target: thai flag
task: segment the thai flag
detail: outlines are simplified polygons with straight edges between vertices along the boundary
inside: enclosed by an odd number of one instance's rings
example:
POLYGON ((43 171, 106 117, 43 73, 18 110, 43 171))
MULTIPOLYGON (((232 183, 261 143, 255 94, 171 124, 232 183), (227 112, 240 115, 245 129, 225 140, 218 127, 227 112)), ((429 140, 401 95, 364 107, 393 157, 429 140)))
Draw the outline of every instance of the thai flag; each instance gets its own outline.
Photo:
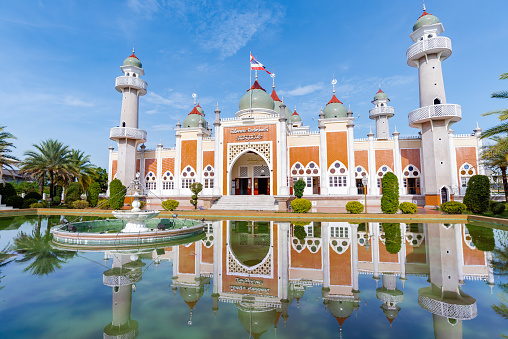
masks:
POLYGON ((251 70, 263 70, 267 72, 268 74, 272 74, 270 72, 266 70, 265 66, 259 62, 250 54, 250 60, 251 70))

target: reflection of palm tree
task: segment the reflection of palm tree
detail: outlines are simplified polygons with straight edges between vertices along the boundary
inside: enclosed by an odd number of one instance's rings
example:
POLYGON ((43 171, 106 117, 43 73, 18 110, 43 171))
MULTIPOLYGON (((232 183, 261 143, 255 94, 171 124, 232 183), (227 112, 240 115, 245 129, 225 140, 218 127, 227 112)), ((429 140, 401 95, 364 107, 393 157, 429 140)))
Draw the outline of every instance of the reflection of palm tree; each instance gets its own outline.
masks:
POLYGON ((25 272, 30 271, 31 274, 40 276, 47 275, 62 267, 60 265, 76 255, 76 252, 60 250, 52 247, 50 243, 53 237, 50 231, 50 227, 48 227, 43 237, 40 232, 40 227, 38 227, 32 231, 32 234, 21 232, 14 238, 14 244, 13 249, 19 253, 24 255, 22 259, 16 260, 17 262, 24 263, 32 261, 24 270, 25 272))
MULTIPOLYGON (((502 241, 499 247, 495 248, 493 251, 493 256, 492 265, 495 273, 499 276, 508 276, 508 241, 502 241)), ((500 299, 501 301, 500 303, 491 305, 492 309, 499 315, 508 321, 508 283, 498 285, 503 292, 500 299)), ((501 336, 507 338, 508 336, 501 336)))
MULTIPOLYGON (((8 253, 7 248, 6 246, 4 249, 0 251, 0 268, 5 266, 13 260, 9 260, 13 255, 8 253)), ((0 275, 0 282, 5 276, 6 275, 0 275)), ((4 286, 0 286, 0 290, 3 289, 4 286)), ((0 273, 1 274, 1 271, 0 273)))

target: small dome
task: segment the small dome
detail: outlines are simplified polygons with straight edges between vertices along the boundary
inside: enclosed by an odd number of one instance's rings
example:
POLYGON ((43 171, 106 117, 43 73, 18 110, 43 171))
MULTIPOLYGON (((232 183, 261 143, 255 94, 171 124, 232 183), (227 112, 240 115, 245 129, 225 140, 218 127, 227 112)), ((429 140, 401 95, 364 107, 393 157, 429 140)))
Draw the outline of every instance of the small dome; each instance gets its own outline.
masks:
POLYGON ((424 10, 423 14, 422 14, 416 22, 413 27, 413 31, 415 31, 421 27, 426 25, 430 25, 435 24, 440 22, 440 21, 437 17, 433 15, 428 13, 424 10))
POLYGON ((340 100, 334 94, 331 99, 326 106, 323 111, 325 119, 336 118, 346 118, 347 116, 347 110, 346 108, 340 100))
POLYGON ((134 53, 133 54, 124 60, 123 65, 126 66, 133 66, 137 67, 142 68, 142 65, 139 59, 136 57, 134 53))
POLYGON ((260 336, 274 325, 277 315, 276 309, 258 310, 254 308, 252 310, 246 309, 238 309, 238 316, 241 323, 246 330, 255 338, 259 338, 260 336))
POLYGON ((267 109, 274 110, 274 101, 270 95, 260 86, 257 80, 256 80, 253 85, 241 99, 239 103, 239 110, 249 109, 250 107, 255 108, 262 108, 267 109), (252 101, 252 106, 250 105, 252 101))
POLYGON ((292 115, 291 114, 290 121, 294 123, 295 122, 300 122, 302 121, 301 118, 296 111, 296 108, 294 112, 292 115))
POLYGON ((388 99, 387 95, 380 89, 379 90, 374 97, 374 102, 375 100, 384 99, 388 99))
POLYGON ((196 287, 180 287, 179 289, 179 293, 182 298, 189 306, 191 310, 204 294, 204 287, 200 286, 197 290, 196 287))
POLYGON ((199 127, 199 121, 202 121, 203 127, 204 128, 206 129, 208 125, 206 121, 196 106, 193 109, 184 120, 183 123, 183 128, 195 128, 199 127))
POLYGON ((278 96, 277 95, 275 91, 275 89, 272 89, 271 97, 274 102, 274 111, 276 111, 279 115, 280 113, 280 105, 282 102, 278 96))
POLYGON ((201 115, 205 116, 204 111, 200 105, 199 106, 199 102, 196 106, 196 108, 201 115))

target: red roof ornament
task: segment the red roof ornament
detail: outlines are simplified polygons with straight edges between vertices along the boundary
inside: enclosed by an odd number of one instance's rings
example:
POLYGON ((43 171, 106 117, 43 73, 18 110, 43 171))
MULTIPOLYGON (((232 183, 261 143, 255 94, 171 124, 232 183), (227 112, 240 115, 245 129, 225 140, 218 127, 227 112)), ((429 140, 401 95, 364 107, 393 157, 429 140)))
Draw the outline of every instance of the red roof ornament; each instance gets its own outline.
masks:
POLYGON ((296 108, 294 112, 292 115, 299 115, 296 110, 296 108))
POLYGON ((133 54, 130 56, 128 57, 132 57, 135 58, 139 60, 135 55, 133 51, 133 54))
POLYGON ((420 18, 427 15, 433 15, 429 13, 427 13, 424 9, 423 14, 418 18, 420 18))
POLYGON ((380 93, 384 93, 381 89, 380 87, 378 91, 376 94, 380 93))
POLYGON ((343 104, 335 95, 336 94, 334 94, 331 99, 328 103, 327 105, 332 103, 336 103, 343 104))
POLYGON ((257 80, 256 80, 252 86, 247 92, 251 90, 256 89, 262 90, 266 92, 264 88, 261 87, 257 80))
POLYGON ((349 318, 349 316, 347 317, 342 317, 338 318, 340 317, 335 317, 337 321, 338 321, 340 326, 342 327, 343 324, 347 318, 349 318))
POLYGON ((281 101, 277 95, 275 91, 275 89, 273 89, 271 94, 271 98, 275 101, 277 101, 281 102, 281 101))
POLYGON ((194 114, 202 115, 201 114, 197 109, 197 106, 195 106, 191 112, 190 111, 189 115, 194 114))

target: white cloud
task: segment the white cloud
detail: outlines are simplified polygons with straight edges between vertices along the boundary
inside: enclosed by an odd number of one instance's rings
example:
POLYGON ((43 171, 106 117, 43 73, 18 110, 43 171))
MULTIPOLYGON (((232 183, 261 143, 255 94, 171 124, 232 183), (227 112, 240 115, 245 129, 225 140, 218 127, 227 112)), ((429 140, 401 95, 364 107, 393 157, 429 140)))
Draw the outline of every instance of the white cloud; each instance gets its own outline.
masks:
POLYGON ((68 106, 87 107, 93 107, 95 104, 92 102, 83 101, 83 100, 71 96, 67 96, 60 100, 60 104, 66 105, 68 106))
POLYGON ((295 96, 300 96, 309 94, 320 90, 324 88, 324 86, 322 82, 318 83, 304 86, 300 86, 292 90, 286 91, 280 91, 281 96, 282 95, 295 96))
POLYGON ((170 131, 174 130, 174 125, 168 124, 156 124, 158 125, 153 125, 150 129, 150 130, 155 131, 170 131))
POLYGON ((133 10, 143 15, 147 18, 151 19, 152 15, 160 11, 167 3, 163 0, 128 0, 128 6, 133 10))
MULTIPOLYGON (((184 109, 189 107, 192 103, 190 95, 185 95, 181 93, 172 91, 174 90, 169 90, 169 95, 165 96, 160 95, 154 92, 150 92, 145 96, 145 100, 149 103, 153 105, 160 106, 165 106, 172 107, 178 109, 184 109)), ((153 114, 158 112, 156 108, 147 111, 148 114, 153 114)))

